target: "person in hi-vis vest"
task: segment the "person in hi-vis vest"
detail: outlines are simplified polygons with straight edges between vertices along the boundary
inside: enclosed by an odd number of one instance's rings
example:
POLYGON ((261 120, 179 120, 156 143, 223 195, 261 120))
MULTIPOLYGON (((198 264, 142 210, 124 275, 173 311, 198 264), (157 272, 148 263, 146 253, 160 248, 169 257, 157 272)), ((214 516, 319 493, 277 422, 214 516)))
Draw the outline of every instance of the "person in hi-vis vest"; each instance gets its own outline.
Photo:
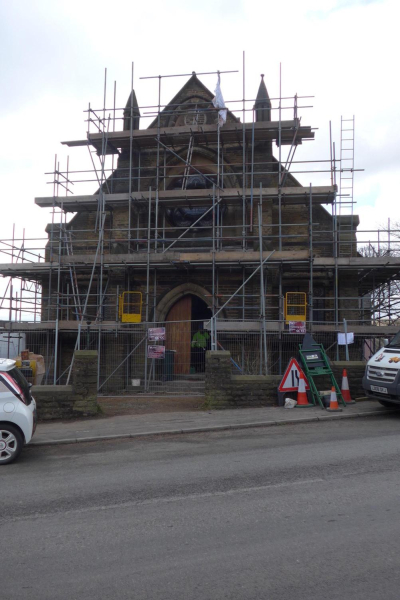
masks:
POLYGON ((199 328, 193 336, 191 345, 194 350, 194 364, 196 372, 204 372, 205 368, 205 353, 208 347, 208 343, 210 338, 209 333, 202 328, 202 323, 199 328))

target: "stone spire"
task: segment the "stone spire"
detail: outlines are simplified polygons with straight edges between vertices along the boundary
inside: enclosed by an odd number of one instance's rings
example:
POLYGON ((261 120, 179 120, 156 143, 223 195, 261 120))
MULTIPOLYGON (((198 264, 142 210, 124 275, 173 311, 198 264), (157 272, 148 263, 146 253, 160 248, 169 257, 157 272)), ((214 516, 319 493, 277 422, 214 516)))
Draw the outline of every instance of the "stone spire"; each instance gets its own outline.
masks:
POLYGON ((264 80, 264 74, 261 74, 261 80, 254 107, 255 111, 255 118, 256 122, 261 121, 271 121, 271 103, 266 86, 264 80))
POLYGON ((132 90, 127 102, 126 106, 124 110, 124 124, 123 129, 129 131, 131 127, 131 99, 132 101, 132 129, 135 130, 139 129, 140 113, 137 100, 136 95, 134 90, 132 90))

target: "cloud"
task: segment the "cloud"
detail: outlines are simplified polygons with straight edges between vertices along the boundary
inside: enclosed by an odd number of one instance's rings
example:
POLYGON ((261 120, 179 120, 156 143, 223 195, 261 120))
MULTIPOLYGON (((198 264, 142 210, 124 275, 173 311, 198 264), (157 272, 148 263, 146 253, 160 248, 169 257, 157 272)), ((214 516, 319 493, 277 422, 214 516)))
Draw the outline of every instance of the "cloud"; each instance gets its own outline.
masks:
POLYGON ((365 7, 369 5, 376 4, 381 4, 386 0, 332 0, 325 3, 326 7, 322 9, 321 8, 311 9, 307 14, 312 18, 325 19, 330 17, 333 13, 359 7, 365 7))

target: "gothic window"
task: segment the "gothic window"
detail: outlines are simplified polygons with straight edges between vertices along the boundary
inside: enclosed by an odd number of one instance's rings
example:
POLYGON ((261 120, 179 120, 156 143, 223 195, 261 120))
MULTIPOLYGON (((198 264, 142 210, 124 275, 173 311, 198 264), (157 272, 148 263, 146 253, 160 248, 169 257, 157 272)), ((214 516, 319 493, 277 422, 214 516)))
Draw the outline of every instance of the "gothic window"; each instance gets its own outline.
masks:
MULTIPOLYGON (((179 227, 189 227, 203 215, 205 216, 199 222, 199 226, 204 227, 211 227, 213 219, 212 210, 205 214, 209 207, 189 207, 181 206, 171 209, 166 209, 167 216, 172 225, 179 227)), ((208 189, 212 188, 212 180, 215 178, 209 176, 206 178, 199 174, 195 174, 193 175, 189 175, 187 179, 186 189, 190 190, 195 189, 208 189)), ((181 190, 183 183, 183 177, 175 180, 172 189, 181 190)), ((220 211, 224 210, 221 206, 220 211)))

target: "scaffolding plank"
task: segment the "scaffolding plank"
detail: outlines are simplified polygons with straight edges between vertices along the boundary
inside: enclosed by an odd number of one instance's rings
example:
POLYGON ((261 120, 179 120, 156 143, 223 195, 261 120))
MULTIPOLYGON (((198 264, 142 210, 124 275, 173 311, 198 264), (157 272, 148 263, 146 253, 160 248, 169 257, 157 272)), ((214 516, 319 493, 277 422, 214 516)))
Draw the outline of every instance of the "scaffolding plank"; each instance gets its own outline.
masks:
POLYGON ((314 268, 323 267, 335 267, 335 260, 337 260, 338 266, 343 269, 352 269, 375 268, 389 268, 391 267, 400 268, 400 257, 396 256, 386 256, 382 257, 341 257, 337 259, 330 257, 322 257, 314 258, 314 268))
MULTIPOLYGON (((56 325, 55 321, 30 322, 0 321, 1 326, 6 333, 10 331, 17 332, 40 331, 55 330, 56 325)), ((367 325, 352 325, 348 325, 356 335, 378 337, 386 337, 397 334, 399 328, 395 325, 389 326, 367 325)), ((261 328, 260 321, 218 321, 218 331, 228 333, 243 332, 250 331, 259 332, 261 328)), ((90 331, 98 330, 101 326, 102 331, 114 331, 127 332, 133 329, 137 330, 143 327, 143 323, 140 325, 130 326, 114 321, 103 321, 100 323, 91 322, 90 331)), ((284 330, 281 322, 275 321, 270 321, 266 323, 267 335, 275 335, 280 331, 289 339, 293 335, 284 330)), ((344 332, 343 326, 336 326, 331 323, 329 324, 313 325, 313 332, 322 332, 335 334, 339 332, 344 332)), ((58 325, 59 331, 66 331, 77 332, 79 324, 79 320, 60 320, 58 325)), ((210 329, 206 321, 205 328, 210 329)))
MULTIPOLYGON (((183 252, 151 253, 150 258, 151 266, 175 267, 181 265, 212 264, 213 260, 212 252, 208 251, 201 252, 183 252)), ((22 263, 14 263, 0 264, 0 274, 21 277, 27 275, 48 274, 51 269, 58 269, 58 262, 22 263)), ((219 264, 257 265, 260 261, 260 252, 233 250, 225 250, 215 253, 215 262, 219 264)), ((104 266, 119 266, 123 267, 130 266, 145 267, 147 263, 147 252, 143 251, 139 253, 123 254, 104 254, 104 266)), ((68 270, 71 264, 77 269, 91 269, 93 264, 94 255, 86 254, 62 256, 60 267, 62 271, 68 270)), ((276 251, 271 258, 270 263, 305 261, 309 259, 309 250, 299 251, 276 251)), ((264 260, 271 252, 263 252, 264 260)), ((100 264, 99 256, 95 263, 100 264)))
MULTIPOLYGON (((298 119, 292 120, 272 121, 265 121, 254 123, 254 138, 255 142, 278 140, 281 134, 282 145, 292 145, 294 133, 297 128, 296 144, 301 143, 303 139, 314 139, 314 133, 310 126, 301 126, 298 119)), ((157 140, 158 132, 157 128, 135 130, 131 132, 127 130, 107 133, 107 143, 106 154, 118 154, 117 148, 124 149, 129 148, 131 137, 135 147, 140 148, 157 146, 157 140)), ((210 125, 198 125, 170 127, 163 127, 160 132, 160 140, 168 146, 170 139, 173 135, 175 145, 184 145, 188 144, 191 136, 202 141, 206 135, 208 143, 217 143, 218 137, 218 128, 216 124, 210 125)), ((93 145, 99 155, 103 153, 104 133, 90 133, 87 140, 74 140, 61 143, 70 147, 93 145)), ((243 132, 243 125, 239 123, 224 124, 220 131, 220 139, 222 143, 236 143, 238 132, 242 140, 243 132)), ((251 142, 253 131, 253 123, 244 123, 246 141, 251 142)))
MULTIPOLYGON (((382 271, 386 276, 400 271, 400 257, 356 257, 337 259, 340 271, 357 271, 359 275, 364 270, 376 269, 378 273, 382 271)), ((209 265, 213 262, 212 252, 208 251, 201 252, 182 252, 152 253, 150 257, 150 265, 155 266, 172 266, 189 264, 193 265, 200 264, 209 265)), ((19 277, 40 274, 48 274, 50 269, 58 269, 58 262, 21 263, 10 263, 0 264, 0 274, 7 276, 11 275, 19 277)), ((239 264, 258 265, 261 255, 257 252, 231 249, 220 251, 215 254, 215 261, 219 264, 239 264)), ((147 251, 137 253, 125 254, 104 254, 104 266, 134 266, 141 267, 147 265, 147 251)), ((275 251, 268 264, 273 264, 278 262, 295 263, 309 260, 309 250, 295 250, 291 251, 275 251)), ((67 270, 72 263, 78 269, 87 269, 93 265, 94 256, 89 254, 63 256, 61 262, 61 270, 67 270)), ((331 268, 335 267, 335 259, 330 257, 313 257, 314 269, 331 268)), ((263 252, 263 259, 268 256, 270 252, 263 252)), ((100 265, 100 257, 96 260, 100 265)))
MULTIPOLYGON (((62 197, 35 197, 35 203, 39 206, 45 208, 52 208, 54 203, 69 212, 76 212, 80 210, 97 210, 99 195, 86 195, 62 197)), ((194 190, 167 190, 159 192, 159 204, 187 205, 201 203, 205 205, 212 204, 212 190, 196 189, 194 190)), ((282 205, 292 205, 309 203, 310 189, 303 187, 283 187, 281 191, 281 199, 282 205)), ((312 188, 312 198, 313 204, 332 204, 338 187, 334 186, 316 186, 312 188)), ((219 195, 226 204, 241 204, 243 200, 243 191, 238 188, 227 188, 219 191, 219 195)), ((127 205, 129 198, 129 193, 115 193, 113 194, 104 194, 105 206, 122 206, 127 205)), ((271 199, 277 202, 279 195, 279 191, 277 187, 262 189, 263 199, 271 199)), ((132 202, 148 201, 149 192, 133 192, 131 196, 132 202)), ((246 198, 250 198, 252 194, 251 188, 246 188, 244 194, 246 198)), ((253 189, 253 196, 259 198, 260 189, 253 189)))
MULTIPOLYGON (((391 272, 398 272, 400 268, 400 257, 350 257, 337 259, 339 268, 343 271, 354 270, 360 272, 365 269, 375 269, 384 271, 387 275, 391 272)), ((151 266, 169 266, 189 264, 211 264, 213 260, 212 251, 197 252, 179 251, 163 253, 151 253, 150 262, 151 266)), ((20 276, 48 273, 50 269, 58 269, 58 262, 21 263, 10 263, 0 264, 0 274, 20 276)), ((260 254, 256 252, 231 249, 216 252, 215 261, 220 264, 258 264, 260 260, 260 254)), ((141 267, 147 264, 147 251, 137 253, 123 254, 104 254, 104 266, 118 266, 125 267, 129 265, 141 267)), ((295 263, 309 260, 309 250, 294 250, 292 251, 275 251, 268 264, 280 262, 295 263)), ((77 268, 84 269, 93 266, 94 256, 89 254, 76 254, 71 256, 63 256, 61 262, 61 270, 67 270, 72 263, 77 268)), ((313 263, 315 269, 322 268, 334 268, 336 259, 329 257, 314 257, 313 263)), ((268 256, 270 252, 263 252, 263 259, 268 256)), ((96 260, 100 265, 100 257, 96 260)))

